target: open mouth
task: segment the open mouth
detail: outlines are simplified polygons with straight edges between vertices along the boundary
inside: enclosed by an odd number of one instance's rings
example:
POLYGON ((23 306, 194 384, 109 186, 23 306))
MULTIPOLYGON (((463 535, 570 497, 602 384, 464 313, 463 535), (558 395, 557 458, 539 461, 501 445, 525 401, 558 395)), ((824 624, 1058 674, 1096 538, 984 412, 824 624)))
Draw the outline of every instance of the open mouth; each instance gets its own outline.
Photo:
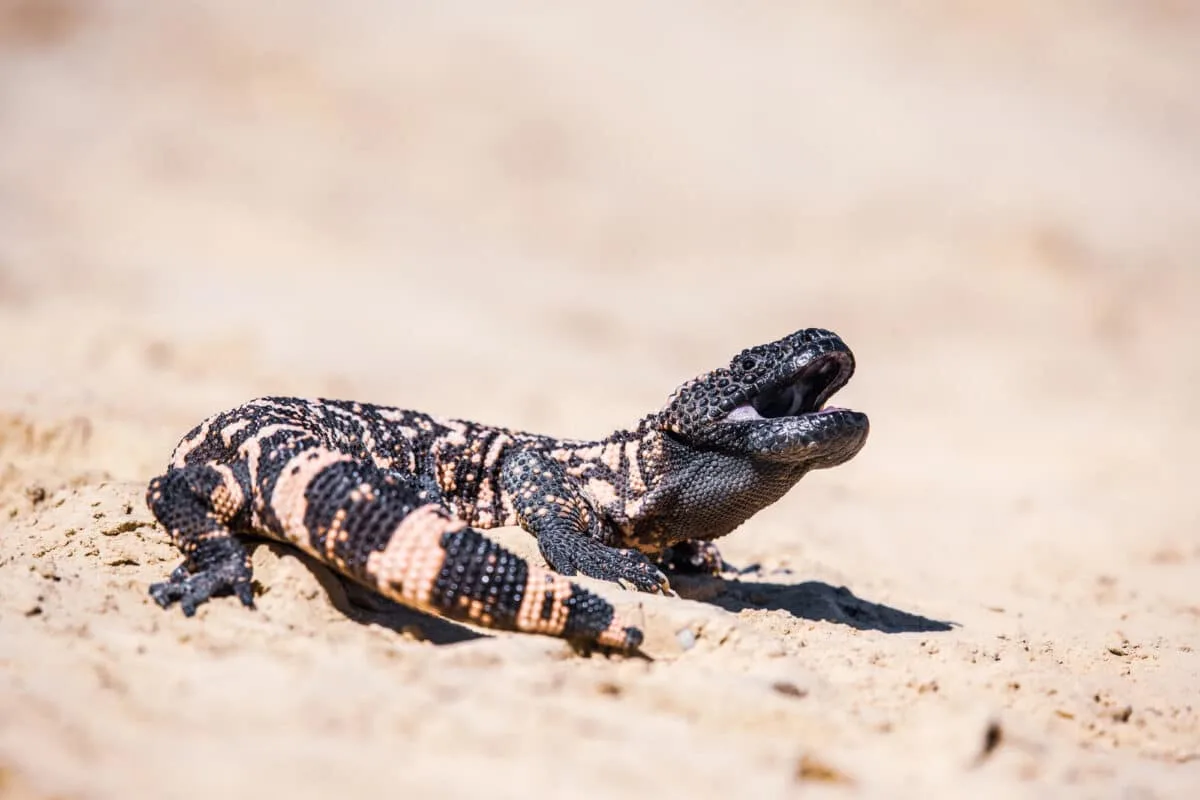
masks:
POLYGON ((786 382, 759 390, 744 403, 733 409, 724 419, 728 422, 796 417, 837 410, 823 407, 829 398, 848 381, 852 371, 851 359, 845 353, 831 352, 816 357, 786 382))

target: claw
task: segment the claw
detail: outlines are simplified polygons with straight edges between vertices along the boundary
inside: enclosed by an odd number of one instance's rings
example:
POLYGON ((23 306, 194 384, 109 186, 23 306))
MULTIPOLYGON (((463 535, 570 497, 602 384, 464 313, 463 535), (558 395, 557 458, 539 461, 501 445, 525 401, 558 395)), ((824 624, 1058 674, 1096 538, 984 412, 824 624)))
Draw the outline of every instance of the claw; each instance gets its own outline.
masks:
POLYGON ((153 584, 149 587, 149 593, 154 601, 161 607, 165 609, 177 598, 171 596, 171 590, 174 584, 169 582, 161 582, 153 584))
POLYGON ((234 594, 246 608, 254 608, 250 566, 240 557, 236 560, 213 565, 193 573, 188 571, 186 563, 173 571, 168 581, 152 584, 149 588, 149 594, 160 607, 167 608, 177 601, 185 617, 192 617, 199 606, 215 596, 234 594))
POLYGON ((638 569, 633 578, 624 578, 635 590, 655 594, 662 594, 668 596, 673 596, 669 581, 665 574, 648 564, 637 564, 638 569))
POLYGON ((254 608, 253 590, 253 586, 249 580, 239 580, 234 587, 234 591, 237 597, 246 608, 254 608))

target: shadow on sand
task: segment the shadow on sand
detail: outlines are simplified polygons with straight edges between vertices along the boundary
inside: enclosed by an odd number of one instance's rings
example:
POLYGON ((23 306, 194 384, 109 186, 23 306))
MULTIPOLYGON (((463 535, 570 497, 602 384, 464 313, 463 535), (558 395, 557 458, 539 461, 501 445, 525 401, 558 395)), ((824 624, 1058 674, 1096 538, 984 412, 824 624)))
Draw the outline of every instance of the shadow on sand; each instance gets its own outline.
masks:
POLYGON ((351 580, 342 577, 306 554, 282 547, 277 551, 297 557, 310 572, 326 594, 333 607, 352 621, 365 625, 376 624, 400 634, 419 632, 419 637, 436 645, 446 645, 481 639, 489 637, 450 620, 415 610, 377 594, 351 580))
POLYGON ((734 613, 749 609, 783 610, 798 618, 836 623, 862 630, 873 630, 889 633, 944 632, 954 629, 955 623, 930 618, 859 598, 846 587, 832 585, 819 581, 786 584, 769 582, 748 582, 711 577, 688 577, 672 580, 681 596, 710 603, 734 613))
MULTIPOLYGON (((862 630, 873 630, 889 633, 945 632, 954 629, 955 623, 932 619, 857 597, 848 588, 815 581, 795 583, 754 582, 716 577, 672 575, 672 585, 683 598, 706 602, 734 613, 749 609, 783 610, 798 618, 836 623, 862 630)), ((363 624, 377 624, 398 633, 419 631, 422 638, 440 646, 490 637, 452 621, 410 609, 339 576, 306 555, 286 549, 281 551, 298 556, 324 590, 333 606, 350 619, 363 624)))

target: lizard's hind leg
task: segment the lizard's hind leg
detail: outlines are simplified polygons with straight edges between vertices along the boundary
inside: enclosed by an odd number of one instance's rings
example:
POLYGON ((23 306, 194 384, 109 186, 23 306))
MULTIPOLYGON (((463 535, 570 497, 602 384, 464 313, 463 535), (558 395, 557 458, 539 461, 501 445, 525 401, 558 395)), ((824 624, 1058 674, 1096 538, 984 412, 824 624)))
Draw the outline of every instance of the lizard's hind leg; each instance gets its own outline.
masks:
POLYGON ((724 571, 737 569, 725 561, 716 545, 712 541, 698 540, 685 540, 665 549, 659 559, 659 566, 666 572, 671 574, 719 576, 724 571))
POLYGON ((149 483, 146 503, 187 559, 164 582, 153 584, 149 591, 154 600, 165 609, 178 600, 185 615, 192 616, 198 606, 214 596, 232 593, 247 607, 253 607, 252 575, 248 552, 231 528, 248 510, 247 494, 248 484, 244 485, 229 466, 195 464, 174 468, 149 483))

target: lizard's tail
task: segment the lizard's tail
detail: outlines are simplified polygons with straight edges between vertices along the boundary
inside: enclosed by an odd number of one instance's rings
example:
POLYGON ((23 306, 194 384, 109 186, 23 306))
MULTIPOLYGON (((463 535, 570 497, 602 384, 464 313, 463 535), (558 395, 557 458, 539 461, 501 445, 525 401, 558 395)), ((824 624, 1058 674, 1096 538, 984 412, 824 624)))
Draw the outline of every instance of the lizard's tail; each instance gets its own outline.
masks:
POLYGON ((592 642, 626 652, 635 651, 642 642, 642 631, 623 622, 609 602, 558 574, 535 566, 449 515, 442 507, 430 503, 416 508, 398 524, 384 548, 369 554, 358 578, 381 594, 409 606, 490 628, 544 634, 584 642, 592 642))

